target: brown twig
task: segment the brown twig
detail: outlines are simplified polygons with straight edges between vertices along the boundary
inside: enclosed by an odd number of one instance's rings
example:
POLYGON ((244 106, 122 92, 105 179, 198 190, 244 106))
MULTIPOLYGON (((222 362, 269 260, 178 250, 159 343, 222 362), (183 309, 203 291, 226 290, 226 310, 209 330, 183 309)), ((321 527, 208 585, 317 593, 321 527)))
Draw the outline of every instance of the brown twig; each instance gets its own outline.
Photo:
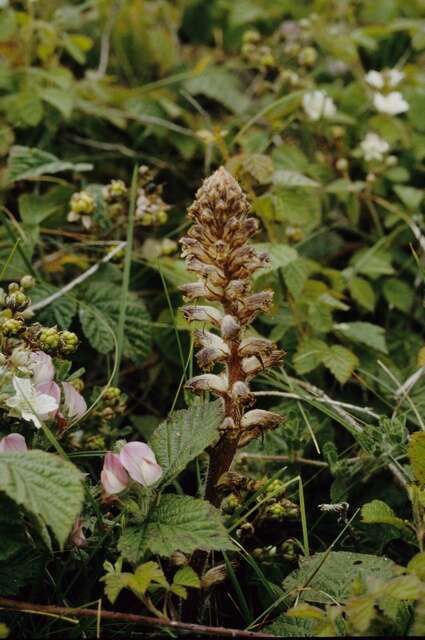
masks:
POLYGON ((202 634, 221 637, 244 638, 275 638, 276 636, 267 633, 259 632, 254 632, 237 629, 218 627, 211 627, 203 625, 168 620, 128 613, 110 611, 84 608, 72 608, 53 605, 42 605, 0 597, 0 608, 19 611, 36 614, 38 613, 43 614, 47 613, 66 616, 72 615, 78 617, 99 617, 106 620, 145 624, 156 626, 161 626, 190 631, 196 634, 202 634))

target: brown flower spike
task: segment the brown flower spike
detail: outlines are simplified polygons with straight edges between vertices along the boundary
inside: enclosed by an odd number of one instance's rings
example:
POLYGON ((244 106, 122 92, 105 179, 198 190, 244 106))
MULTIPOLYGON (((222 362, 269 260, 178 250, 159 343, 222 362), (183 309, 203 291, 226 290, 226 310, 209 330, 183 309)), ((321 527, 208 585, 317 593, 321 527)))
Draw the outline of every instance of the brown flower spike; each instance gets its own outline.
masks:
POLYGON ((184 285, 181 289, 187 302, 201 298, 218 306, 190 305, 182 308, 187 320, 208 323, 215 332, 204 329, 195 331, 195 340, 200 349, 196 356, 200 368, 209 371, 216 365, 222 368, 220 373, 206 373, 188 380, 187 387, 196 392, 209 391, 224 400, 225 417, 219 442, 210 450, 210 463, 205 497, 218 506, 220 501, 216 486, 221 476, 229 469, 237 448, 246 444, 265 430, 276 428, 282 420, 281 416, 271 412, 249 408, 254 400, 248 383, 257 373, 282 361, 283 353, 268 339, 253 337, 245 337, 246 329, 259 312, 266 312, 272 303, 273 291, 251 292, 253 274, 268 263, 267 253, 257 251, 247 243, 258 230, 257 220, 248 216, 250 208, 245 195, 237 182, 222 166, 202 184, 187 215, 195 221, 181 242, 188 270, 197 273, 198 281, 184 285))

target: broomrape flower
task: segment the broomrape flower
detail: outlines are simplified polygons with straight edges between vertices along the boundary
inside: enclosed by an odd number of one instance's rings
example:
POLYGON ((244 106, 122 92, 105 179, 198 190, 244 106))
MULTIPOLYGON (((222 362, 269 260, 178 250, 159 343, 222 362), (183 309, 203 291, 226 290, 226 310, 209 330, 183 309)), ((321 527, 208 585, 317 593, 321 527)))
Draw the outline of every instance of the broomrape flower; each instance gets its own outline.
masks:
POLYGON ((336 113, 336 107, 332 99, 324 91, 317 90, 305 93, 303 97, 302 104, 305 112, 310 120, 317 121, 322 118, 329 119, 333 117, 336 113))
POLYGON ((390 147, 387 141, 379 137, 376 133, 371 132, 368 133, 360 144, 361 151, 366 161, 382 161, 385 154, 389 151, 390 147))
POLYGON ((380 93, 375 93, 373 99, 374 106, 378 112, 393 115, 397 115, 408 111, 409 105, 400 92, 394 91, 385 95, 380 93))
POLYGON ((16 395, 10 398, 6 401, 6 405, 12 409, 11 414, 33 423, 36 428, 41 428, 41 421, 47 418, 50 413, 58 409, 59 403, 55 397, 41 392, 26 378, 20 378, 14 376, 12 382, 16 395))
POLYGON ((26 452, 28 449, 25 440, 23 436, 17 433, 12 433, 7 436, 3 437, 0 441, 0 452, 26 452))

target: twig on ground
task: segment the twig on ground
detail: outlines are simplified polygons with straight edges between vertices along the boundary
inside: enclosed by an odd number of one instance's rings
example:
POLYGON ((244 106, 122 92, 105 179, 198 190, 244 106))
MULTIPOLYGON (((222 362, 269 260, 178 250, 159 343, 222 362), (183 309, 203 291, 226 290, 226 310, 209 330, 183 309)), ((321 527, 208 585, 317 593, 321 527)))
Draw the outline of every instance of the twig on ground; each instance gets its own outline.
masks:
POLYGON ((0 608, 21 611, 24 613, 37 614, 44 614, 48 613, 66 616, 87 617, 101 618, 105 620, 144 624, 159 627, 168 627, 183 631, 184 630, 197 634, 203 634, 213 636, 239 638, 275 638, 276 636, 267 633, 246 631, 244 630, 220 627, 212 627, 204 625, 168 620, 128 613, 101 610, 97 609, 63 607, 52 605, 42 605, 0 597, 0 608))
POLYGON ((32 305, 29 309, 32 311, 36 311, 47 306, 73 289, 95 273, 96 273, 100 266, 108 262, 127 245, 125 241, 119 243, 101 260, 97 263, 93 265, 87 270, 63 287, 46 298, 32 305))

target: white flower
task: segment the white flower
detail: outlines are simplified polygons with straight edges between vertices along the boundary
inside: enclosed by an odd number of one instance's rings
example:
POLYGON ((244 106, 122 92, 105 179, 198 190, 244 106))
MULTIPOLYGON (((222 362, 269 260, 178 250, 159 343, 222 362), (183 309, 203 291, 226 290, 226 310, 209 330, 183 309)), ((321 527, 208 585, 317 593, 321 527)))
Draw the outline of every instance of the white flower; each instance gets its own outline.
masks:
POLYGON ((51 382, 55 376, 55 371, 52 359, 50 356, 42 351, 38 351, 30 353, 30 361, 29 368, 33 375, 31 381, 34 385, 51 382))
POLYGON ((360 143, 360 147, 363 155, 366 161, 382 161, 384 154, 389 151, 390 147, 387 141, 381 138, 375 133, 370 132, 365 136, 364 140, 360 143))
POLYGON ((310 120, 317 121, 323 118, 332 118, 336 112, 336 107, 332 99, 324 91, 316 90, 314 91, 305 93, 303 97, 302 104, 305 112, 310 120))
POLYGON ((390 94, 385 95, 379 93, 374 93, 373 103, 375 107, 378 112, 392 115, 396 115, 408 111, 409 105, 404 99, 401 93, 397 91, 388 93, 390 94))
POLYGON ((51 396, 37 391, 28 378, 19 378, 15 375, 12 380, 16 395, 10 398, 6 401, 6 405, 13 410, 13 414, 22 417, 24 420, 33 422, 35 428, 41 428, 41 420, 45 419, 50 413, 58 409, 58 401, 51 396))
POLYGON ((385 72, 385 73, 388 86, 392 88, 396 87, 404 78, 405 74, 397 69, 390 69, 385 72))
POLYGON ((383 74, 375 70, 371 70, 366 74, 365 78, 366 82, 372 87, 379 89, 383 88, 384 84, 384 78, 383 74))

